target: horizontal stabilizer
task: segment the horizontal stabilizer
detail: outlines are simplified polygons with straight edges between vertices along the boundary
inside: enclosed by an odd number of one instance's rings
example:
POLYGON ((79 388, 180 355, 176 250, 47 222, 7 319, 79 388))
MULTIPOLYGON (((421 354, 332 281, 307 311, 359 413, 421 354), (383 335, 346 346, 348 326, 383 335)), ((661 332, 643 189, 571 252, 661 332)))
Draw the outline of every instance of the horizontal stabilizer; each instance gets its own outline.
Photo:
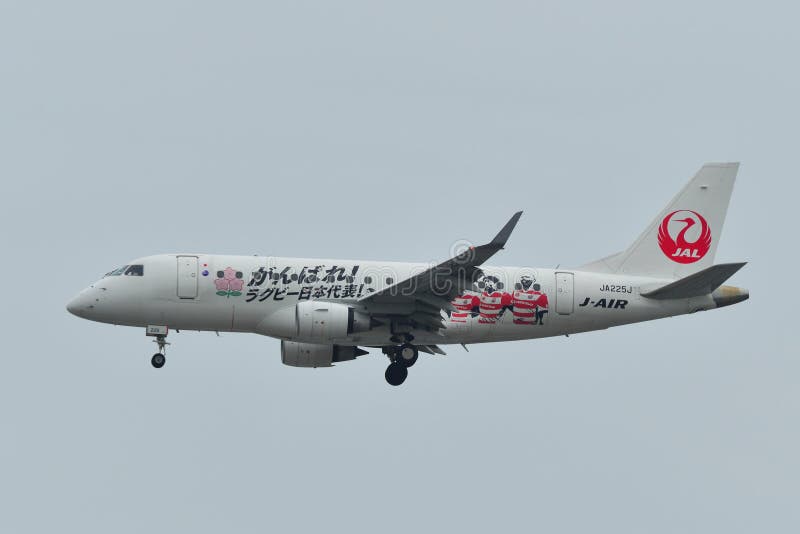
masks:
POLYGON ((640 293, 643 297, 660 300, 688 298, 711 294, 729 278, 744 266, 747 262, 714 265, 676 281, 655 289, 640 293))

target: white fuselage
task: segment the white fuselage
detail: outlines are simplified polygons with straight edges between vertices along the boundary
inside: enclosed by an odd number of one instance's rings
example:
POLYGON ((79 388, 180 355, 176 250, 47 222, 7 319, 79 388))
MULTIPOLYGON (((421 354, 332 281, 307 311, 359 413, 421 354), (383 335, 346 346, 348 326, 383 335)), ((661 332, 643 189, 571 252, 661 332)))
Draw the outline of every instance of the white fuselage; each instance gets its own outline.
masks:
MULTIPOLYGON (((106 323, 131 326, 165 325, 172 329, 258 333, 292 341, 317 342, 282 326, 300 302, 315 300, 359 306, 359 299, 430 268, 428 264, 387 262, 193 254, 171 254, 146 257, 130 263, 141 268, 137 273, 108 275, 85 289, 69 303, 68 309, 79 317, 106 323)), ((494 286, 468 292, 454 303, 460 306, 450 315, 443 312, 445 328, 438 331, 422 328, 409 332, 417 343, 431 345, 529 339, 602 329, 614 326, 700 311, 718 307, 711 295, 685 299, 655 300, 640 296, 640 288, 658 286, 671 280, 573 270, 483 266, 481 270, 494 281, 494 286)), ((393 325, 385 323, 357 333, 328 341, 341 345, 385 346, 392 344, 393 325)), ((367 312, 379 315, 382 310, 372 307, 367 312)), ((390 313, 412 313, 395 307, 390 313)))

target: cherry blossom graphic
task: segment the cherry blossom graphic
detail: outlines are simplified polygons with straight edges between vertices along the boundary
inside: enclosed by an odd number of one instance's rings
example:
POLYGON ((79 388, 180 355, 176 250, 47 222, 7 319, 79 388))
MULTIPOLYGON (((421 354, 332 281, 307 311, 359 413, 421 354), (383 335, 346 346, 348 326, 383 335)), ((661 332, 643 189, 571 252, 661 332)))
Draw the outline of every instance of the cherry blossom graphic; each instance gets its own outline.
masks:
POLYGON ((243 286, 243 273, 234 269, 231 267, 227 267, 226 269, 217 271, 214 283, 217 290, 216 294, 228 298, 232 296, 239 296, 242 294, 243 286))

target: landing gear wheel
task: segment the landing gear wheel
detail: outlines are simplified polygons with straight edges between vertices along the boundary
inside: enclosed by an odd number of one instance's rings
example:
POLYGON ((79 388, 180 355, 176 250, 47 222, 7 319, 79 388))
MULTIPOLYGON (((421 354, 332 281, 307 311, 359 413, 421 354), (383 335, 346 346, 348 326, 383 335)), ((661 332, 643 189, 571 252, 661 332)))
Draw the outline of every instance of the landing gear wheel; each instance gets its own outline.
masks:
POLYGON ((151 359, 151 363, 153 367, 159 369, 163 367, 166 361, 164 354, 160 353, 155 353, 151 359))
POLYGON ((414 365, 418 358, 418 349, 413 345, 409 343, 405 343, 397 349, 396 357, 396 361, 402 364, 406 367, 410 367, 414 365))
POLYGON ((166 333, 164 334, 160 334, 155 336, 154 342, 157 343, 159 352, 153 355, 151 362, 152 366, 157 369, 161 368, 165 365, 166 359, 164 354, 166 349, 166 346, 170 344, 170 343, 166 341, 166 333))
POLYGON ((389 365, 385 373, 386 382, 393 386, 399 386, 405 381, 408 375, 408 371, 406 366, 398 362, 395 362, 389 365))

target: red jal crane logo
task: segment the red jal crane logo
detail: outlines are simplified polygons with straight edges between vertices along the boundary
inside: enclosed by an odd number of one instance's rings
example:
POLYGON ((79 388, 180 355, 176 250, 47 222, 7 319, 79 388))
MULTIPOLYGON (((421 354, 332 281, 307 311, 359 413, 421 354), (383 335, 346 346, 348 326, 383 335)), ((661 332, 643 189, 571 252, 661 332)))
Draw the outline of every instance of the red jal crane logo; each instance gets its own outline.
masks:
POLYGON ((658 237, 659 246, 666 256, 677 263, 686 264, 693 263, 703 258, 709 250, 712 242, 711 230, 705 218, 697 212, 689 210, 678 210, 670 213, 663 219, 659 228, 658 237), (686 240, 686 233, 697 224, 700 224, 699 235, 693 243, 686 240), (679 224, 684 224, 674 239, 669 228, 675 229, 679 224), (682 216, 690 213, 690 216, 679 218, 675 216, 679 214, 682 216))

